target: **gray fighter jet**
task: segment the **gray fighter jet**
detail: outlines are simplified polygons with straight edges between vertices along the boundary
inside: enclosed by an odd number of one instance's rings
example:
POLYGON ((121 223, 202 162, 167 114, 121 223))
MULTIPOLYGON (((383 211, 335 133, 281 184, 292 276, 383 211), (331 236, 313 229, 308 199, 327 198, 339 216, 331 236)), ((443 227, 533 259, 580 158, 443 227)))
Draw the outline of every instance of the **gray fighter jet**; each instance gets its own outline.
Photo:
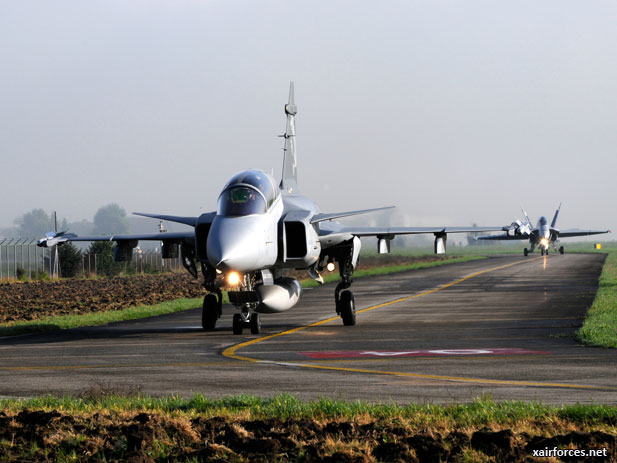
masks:
POLYGON ((316 204, 298 192, 297 171, 294 89, 292 81, 288 101, 284 108, 287 120, 284 138, 282 180, 277 184, 272 176, 261 170, 245 170, 233 176, 224 186, 218 198, 218 210, 193 217, 183 217, 157 214, 135 213, 142 216, 189 225, 195 229, 190 232, 81 237, 65 232, 49 234, 38 242, 39 246, 46 247, 70 241, 88 241, 107 240, 115 242, 114 257, 116 261, 129 261, 139 240, 161 241, 163 258, 180 257, 185 268, 197 279, 199 263, 207 292, 203 302, 202 325, 205 330, 213 330, 222 312, 222 287, 227 288, 230 302, 240 310, 233 316, 233 332, 238 335, 247 326, 255 334, 260 332, 259 314, 286 311, 297 303, 301 294, 301 284, 284 273, 291 269, 305 269, 310 277, 323 283, 320 273, 326 268, 332 271, 337 263, 341 279, 334 292, 336 312, 341 316, 344 325, 354 325, 356 321, 354 296, 349 289, 358 260, 361 244, 360 237, 376 237, 378 253, 389 253, 390 242, 396 235, 428 233, 435 235, 435 253, 445 253, 447 233, 500 231, 503 227, 362 227, 346 226, 332 220, 389 208, 382 208, 330 213, 322 213, 316 204))
POLYGON ((530 249, 524 247, 524 255, 527 256, 531 252, 533 253, 536 246, 540 248, 541 255, 548 255, 550 246, 561 254, 564 254, 564 246, 558 246, 560 238, 584 236, 597 234, 610 233, 610 230, 582 230, 578 229, 560 230, 555 228, 561 205, 560 204, 554 215, 551 223, 549 227, 547 217, 541 216, 535 228, 533 227, 529 218, 525 210, 521 208, 524 217, 523 221, 518 219, 509 226, 503 227, 503 230, 507 232, 501 235, 483 236, 475 238, 478 240, 529 240, 530 244, 530 249))

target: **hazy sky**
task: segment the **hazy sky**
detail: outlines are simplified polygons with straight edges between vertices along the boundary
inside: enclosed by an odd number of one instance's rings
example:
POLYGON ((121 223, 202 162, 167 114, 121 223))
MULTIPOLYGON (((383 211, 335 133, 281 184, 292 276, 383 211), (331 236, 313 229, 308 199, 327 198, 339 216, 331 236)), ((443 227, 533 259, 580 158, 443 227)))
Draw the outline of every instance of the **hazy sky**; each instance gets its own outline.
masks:
POLYGON ((296 82, 299 187, 327 212, 396 204, 401 215, 398 225, 501 225, 513 221, 523 203, 535 223, 539 215, 552 215, 560 200, 564 203, 558 227, 617 228, 617 2, 612 1, 322 1, 136 0, 102 1, 24 1, 0 2, 0 183, 1 189, 0 226, 10 226, 18 215, 39 207, 71 220, 90 219, 101 205, 116 201, 127 210, 192 215, 215 209, 219 189, 235 172, 252 167, 281 174, 283 113, 290 79, 296 82))

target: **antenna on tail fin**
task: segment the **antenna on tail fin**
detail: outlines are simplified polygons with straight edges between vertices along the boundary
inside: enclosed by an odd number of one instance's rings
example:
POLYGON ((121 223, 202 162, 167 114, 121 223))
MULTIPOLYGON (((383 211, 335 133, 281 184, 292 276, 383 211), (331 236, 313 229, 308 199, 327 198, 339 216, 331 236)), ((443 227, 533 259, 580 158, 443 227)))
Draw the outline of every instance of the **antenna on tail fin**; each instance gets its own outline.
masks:
POLYGON ((285 113, 287 117, 286 129, 284 134, 279 136, 284 138, 284 149, 282 179, 281 178, 280 188, 284 194, 289 195, 293 194, 297 192, 297 165, 295 139, 295 116, 297 112, 297 108, 294 103, 294 83, 290 82, 289 100, 285 107, 285 113))

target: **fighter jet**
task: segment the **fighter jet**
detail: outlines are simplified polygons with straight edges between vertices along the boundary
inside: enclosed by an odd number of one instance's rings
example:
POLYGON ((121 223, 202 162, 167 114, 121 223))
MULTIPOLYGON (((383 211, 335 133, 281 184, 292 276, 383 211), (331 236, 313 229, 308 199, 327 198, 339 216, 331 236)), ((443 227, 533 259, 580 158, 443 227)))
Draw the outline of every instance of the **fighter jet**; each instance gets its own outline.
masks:
POLYGON ((561 205, 561 203, 556 211, 549 227, 547 219, 544 215, 540 217, 535 228, 533 227, 529 218, 525 210, 521 207, 524 219, 520 220, 518 219, 510 225, 503 227, 505 234, 499 235, 480 236, 475 239, 480 240, 529 240, 530 244, 530 249, 524 247, 524 255, 528 256, 529 252, 533 253, 536 246, 540 247, 541 255, 548 255, 550 246, 561 254, 564 254, 564 246, 558 246, 560 238, 583 236, 607 233, 611 230, 582 230, 578 229, 560 230, 555 228, 561 205))
POLYGON ((314 202, 299 193, 297 177, 297 168, 294 87, 291 82, 288 102, 284 107, 286 118, 282 175, 280 183, 263 170, 249 169, 234 175, 224 186, 218 198, 218 210, 191 217, 144 213, 134 213, 141 216, 189 225, 194 230, 187 232, 81 237, 71 234, 49 234, 38 242, 39 246, 45 247, 70 241, 93 241, 106 240, 115 242, 114 257, 116 261, 129 261, 139 240, 162 241, 162 258, 180 257, 185 268, 197 279, 200 266, 206 293, 203 303, 202 324, 204 330, 213 330, 222 313, 222 288, 227 289, 230 302, 240 311, 233 316, 233 334, 241 334, 244 328, 250 328, 251 333, 258 334, 261 326, 259 314, 285 311, 297 304, 302 292, 301 283, 285 274, 289 269, 303 269, 315 280, 323 282, 321 273, 324 269, 333 270, 337 263, 341 280, 334 290, 334 307, 345 325, 355 325, 356 319, 354 295, 349 290, 361 247, 360 237, 376 237, 378 253, 389 253, 390 242, 396 235, 428 233, 435 235, 435 253, 445 253, 448 233, 499 231, 503 227, 354 227, 337 223, 335 219, 387 209, 381 208, 329 213, 322 213, 314 202))

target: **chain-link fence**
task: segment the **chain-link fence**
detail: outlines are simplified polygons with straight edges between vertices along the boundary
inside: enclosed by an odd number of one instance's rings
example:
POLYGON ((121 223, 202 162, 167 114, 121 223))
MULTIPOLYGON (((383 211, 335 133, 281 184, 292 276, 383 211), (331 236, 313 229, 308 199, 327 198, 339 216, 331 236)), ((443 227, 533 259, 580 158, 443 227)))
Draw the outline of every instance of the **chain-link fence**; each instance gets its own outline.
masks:
MULTIPOLYGON (((55 248, 43 248, 36 246, 36 240, 31 238, 0 238, 0 280, 15 279, 39 279, 46 276, 54 276, 54 258, 55 248)), ((147 250, 135 248, 132 261, 123 263, 125 273, 151 273, 173 271, 182 268, 181 258, 163 259, 159 249, 147 250)), ((78 276, 95 276, 99 274, 99 255, 83 251, 82 256, 82 265, 78 276)))

